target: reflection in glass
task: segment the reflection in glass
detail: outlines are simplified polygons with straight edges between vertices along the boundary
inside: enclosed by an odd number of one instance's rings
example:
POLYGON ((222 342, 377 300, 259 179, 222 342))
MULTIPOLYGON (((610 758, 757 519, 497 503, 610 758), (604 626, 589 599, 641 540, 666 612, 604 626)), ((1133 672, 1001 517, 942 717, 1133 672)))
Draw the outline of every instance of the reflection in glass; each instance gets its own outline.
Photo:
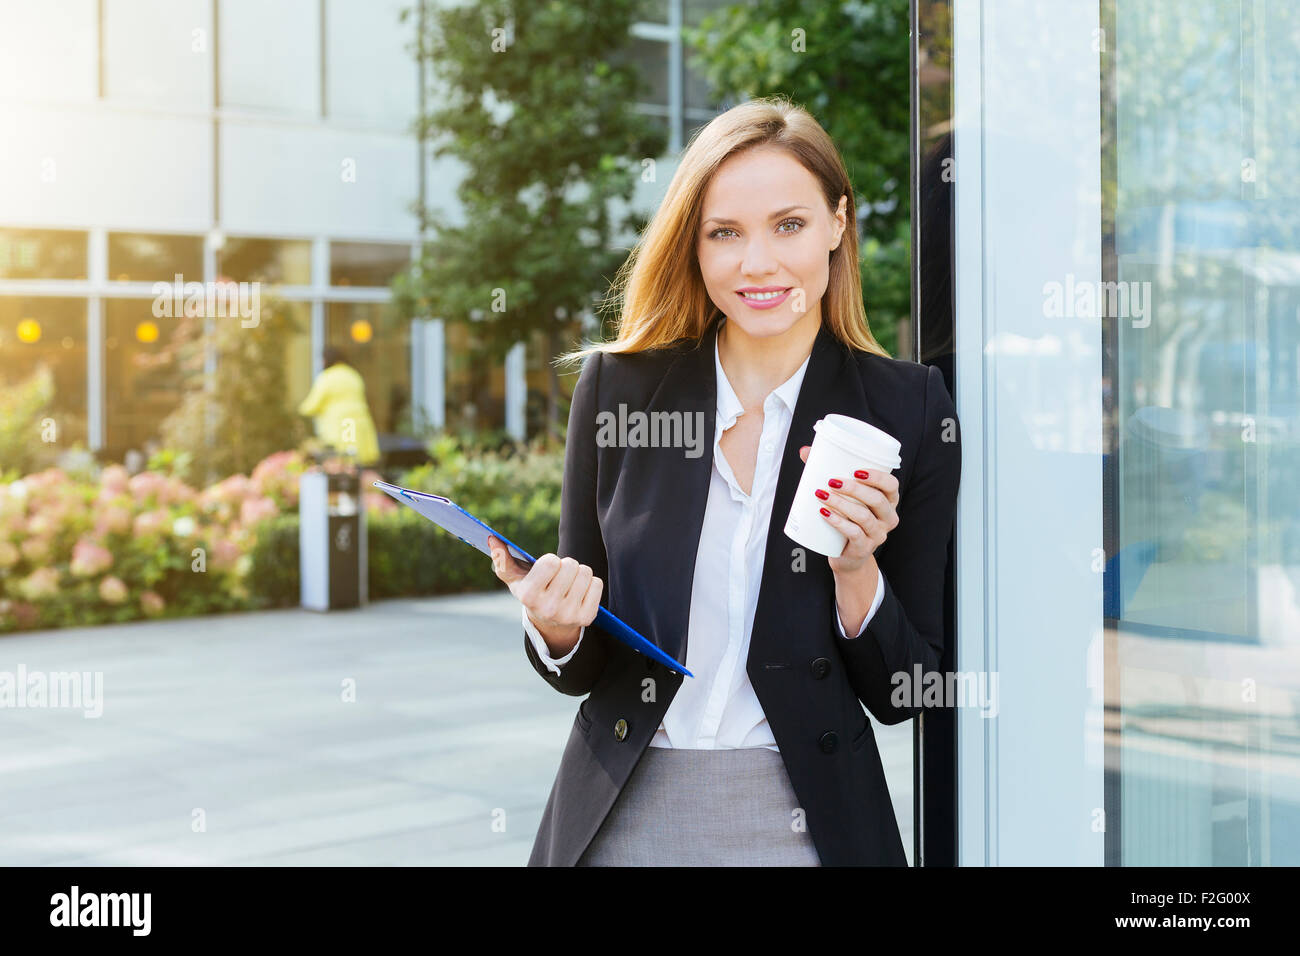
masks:
MULTIPOLYGON (((53 397, 41 416, 52 418, 56 425, 55 439, 60 451, 87 440, 86 337, 87 300, 73 298, 26 297, 0 297, 0 385, 10 386, 27 381, 42 365, 50 371, 53 385, 53 397)), ((40 437, 33 433, 32 440, 37 441, 40 437)))
POLYGON ((505 371, 503 362, 487 362, 482 357, 481 347, 472 322, 448 321, 445 328, 446 370, 445 388, 446 428, 453 433, 465 430, 487 431, 505 428, 505 371))
POLYGON ((203 281, 203 237, 163 234, 109 233, 108 238, 108 278, 114 281, 159 282, 172 282, 177 274, 183 276, 183 282, 203 281))
POLYGON ((75 280, 87 278, 87 233, 83 231, 0 229, 0 279, 64 279, 75 280))
POLYGON ((104 303, 105 444, 109 457, 119 461, 128 449, 146 450, 146 443, 155 443, 162 420, 179 406, 182 398, 184 379, 174 347, 182 318, 154 318, 152 300, 110 299, 104 303))
POLYGON ((667 42, 632 36, 629 41, 627 47, 619 50, 611 57, 611 61, 619 65, 630 64, 640 72, 639 86, 636 102, 668 107, 668 60, 669 48, 667 42))
POLYGON ((1109 522, 1106 573, 1109 740, 1108 766, 1119 797, 1108 810, 1108 862, 1126 865, 1294 865, 1300 862, 1300 612, 1300 321, 1300 205, 1293 171, 1300 152, 1300 77, 1295 70, 1300 7, 1288 0, 1202 5, 1163 0, 1110 0, 1105 5, 1114 57, 1103 56, 1103 115, 1112 140, 1103 190, 1112 251, 1107 279, 1118 282, 1108 314, 1107 371, 1109 522))
POLYGON ((387 287, 393 278, 410 264, 411 248, 409 244, 347 242, 331 242, 330 247, 330 285, 339 286, 387 287))
POLYGON ((311 243, 306 240, 278 240, 247 238, 227 238, 218 255, 218 271, 221 276, 235 281, 304 286, 311 284, 311 243))
POLYGON ((326 344, 340 348, 349 364, 360 374, 365 384, 367 401, 377 430, 381 435, 410 431, 411 412, 410 349, 409 322, 396 322, 389 326, 384 319, 387 305, 379 303, 331 303, 328 307, 326 344))

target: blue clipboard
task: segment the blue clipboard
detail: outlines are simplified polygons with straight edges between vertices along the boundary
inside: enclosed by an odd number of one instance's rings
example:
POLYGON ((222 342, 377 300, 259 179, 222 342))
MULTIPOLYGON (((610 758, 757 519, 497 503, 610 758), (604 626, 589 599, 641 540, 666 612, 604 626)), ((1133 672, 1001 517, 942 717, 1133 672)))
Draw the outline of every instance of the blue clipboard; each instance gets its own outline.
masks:
MULTIPOLYGON (((374 481, 373 485, 396 500, 412 508, 433 522, 490 557, 491 551, 487 539, 490 534, 504 543, 511 555, 530 566, 537 560, 510 540, 447 498, 422 492, 381 481, 374 481)), ((602 604, 593 623, 612 636, 641 653, 688 677, 694 677, 689 670, 610 612, 602 604)))

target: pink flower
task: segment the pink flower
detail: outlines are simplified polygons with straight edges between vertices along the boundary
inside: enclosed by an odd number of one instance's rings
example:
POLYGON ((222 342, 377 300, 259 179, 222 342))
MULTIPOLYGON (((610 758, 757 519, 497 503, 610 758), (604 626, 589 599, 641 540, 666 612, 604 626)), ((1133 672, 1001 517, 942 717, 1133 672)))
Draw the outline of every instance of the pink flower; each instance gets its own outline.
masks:
POLYGON ((114 464, 105 468, 100 476, 100 487, 111 496, 125 493, 128 489, 130 476, 125 467, 119 464, 114 464))
POLYGON ((155 509, 138 514, 135 518, 133 526, 133 533, 137 538, 162 533, 168 523, 168 513, 162 509, 155 509))
POLYGON ((51 538, 47 536, 29 537, 21 543, 20 548, 23 555, 31 564, 36 565, 42 564, 49 559, 51 551, 51 538))
POLYGON ((101 580, 98 591, 100 597, 105 603, 117 605, 125 603, 129 596, 128 587, 118 578, 111 575, 101 580))
POLYGON ((240 473, 227 478, 206 490, 205 495, 211 500, 229 503, 236 503, 249 495, 249 479, 240 473))
POLYGON ((67 475, 57 468, 49 468, 42 471, 24 477, 23 482, 26 486, 28 493, 37 498, 52 496, 57 489, 69 483, 67 475))
POLYGON ((49 534, 57 530, 59 522, 58 517, 51 508, 45 507, 29 518, 26 527, 26 531, 28 535, 36 536, 49 534))
POLYGON ((159 595, 152 591, 144 591, 140 597, 140 604, 142 609, 146 616, 153 617, 159 616, 164 612, 166 605, 164 599, 159 595))
POLYGON ((125 533, 132 529, 132 518, 130 510, 119 504, 113 504, 96 509, 95 535, 102 536, 108 533, 125 533))
POLYGON ((186 503, 195 499, 198 493, 178 478, 168 476, 164 486, 163 496, 168 504, 186 503))
POLYGON ((56 595, 59 589, 59 574, 57 570, 51 567, 42 567, 35 570, 25 578, 17 582, 17 588, 20 594, 30 601, 38 601, 56 595))
POLYGON ((81 537, 74 546, 72 559, 69 569, 72 574, 78 577, 88 578, 97 575, 111 567, 114 559, 112 553, 95 541, 87 537, 81 537))
POLYGON ((166 477, 157 473, 144 471, 132 476, 129 480, 128 484, 130 492, 137 501, 143 503, 152 501, 154 502, 163 503, 167 481, 166 477))
POLYGON ((251 527, 263 520, 275 517, 278 513, 278 508, 273 500, 267 496, 258 498, 248 498, 243 501, 240 510, 240 524, 251 527))
POLYGON ((213 543, 209 555, 209 567, 213 570, 229 570, 233 569, 241 553, 240 549, 235 542, 222 538, 213 543))

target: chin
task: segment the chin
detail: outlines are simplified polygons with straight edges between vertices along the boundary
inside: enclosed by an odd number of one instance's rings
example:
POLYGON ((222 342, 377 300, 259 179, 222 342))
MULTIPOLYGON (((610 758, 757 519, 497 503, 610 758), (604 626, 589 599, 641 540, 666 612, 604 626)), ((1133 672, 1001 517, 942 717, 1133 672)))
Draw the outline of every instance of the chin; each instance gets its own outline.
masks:
MULTIPOLYGON (((802 316, 797 316, 783 310, 776 310, 777 314, 769 315, 738 315, 727 314, 727 321, 747 335, 756 338, 773 337, 780 336, 788 332, 798 324, 802 316)), ((739 309, 746 309, 742 304, 739 309)))

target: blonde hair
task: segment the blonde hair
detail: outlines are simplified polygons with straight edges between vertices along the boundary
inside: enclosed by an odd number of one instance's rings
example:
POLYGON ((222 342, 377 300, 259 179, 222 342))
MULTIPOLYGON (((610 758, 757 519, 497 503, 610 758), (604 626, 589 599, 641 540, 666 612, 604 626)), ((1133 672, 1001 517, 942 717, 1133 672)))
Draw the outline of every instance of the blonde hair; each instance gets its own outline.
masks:
POLYGON ((618 307, 617 337, 612 341, 591 344, 558 356, 557 363, 574 362, 596 352, 631 353, 665 346, 682 339, 699 339, 719 312, 707 293, 696 255, 696 243, 705 191, 717 169, 731 156, 746 150, 767 146, 786 150, 817 179, 832 213, 843 195, 847 197, 846 226, 839 244, 830 254, 828 286, 822 300, 822 320, 839 341, 859 350, 890 357, 870 331, 862 301, 854 193, 840 155, 826 132, 806 110, 779 96, 748 100, 713 118, 690 142, 660 205, 617 274, 603 308, 618 307))

